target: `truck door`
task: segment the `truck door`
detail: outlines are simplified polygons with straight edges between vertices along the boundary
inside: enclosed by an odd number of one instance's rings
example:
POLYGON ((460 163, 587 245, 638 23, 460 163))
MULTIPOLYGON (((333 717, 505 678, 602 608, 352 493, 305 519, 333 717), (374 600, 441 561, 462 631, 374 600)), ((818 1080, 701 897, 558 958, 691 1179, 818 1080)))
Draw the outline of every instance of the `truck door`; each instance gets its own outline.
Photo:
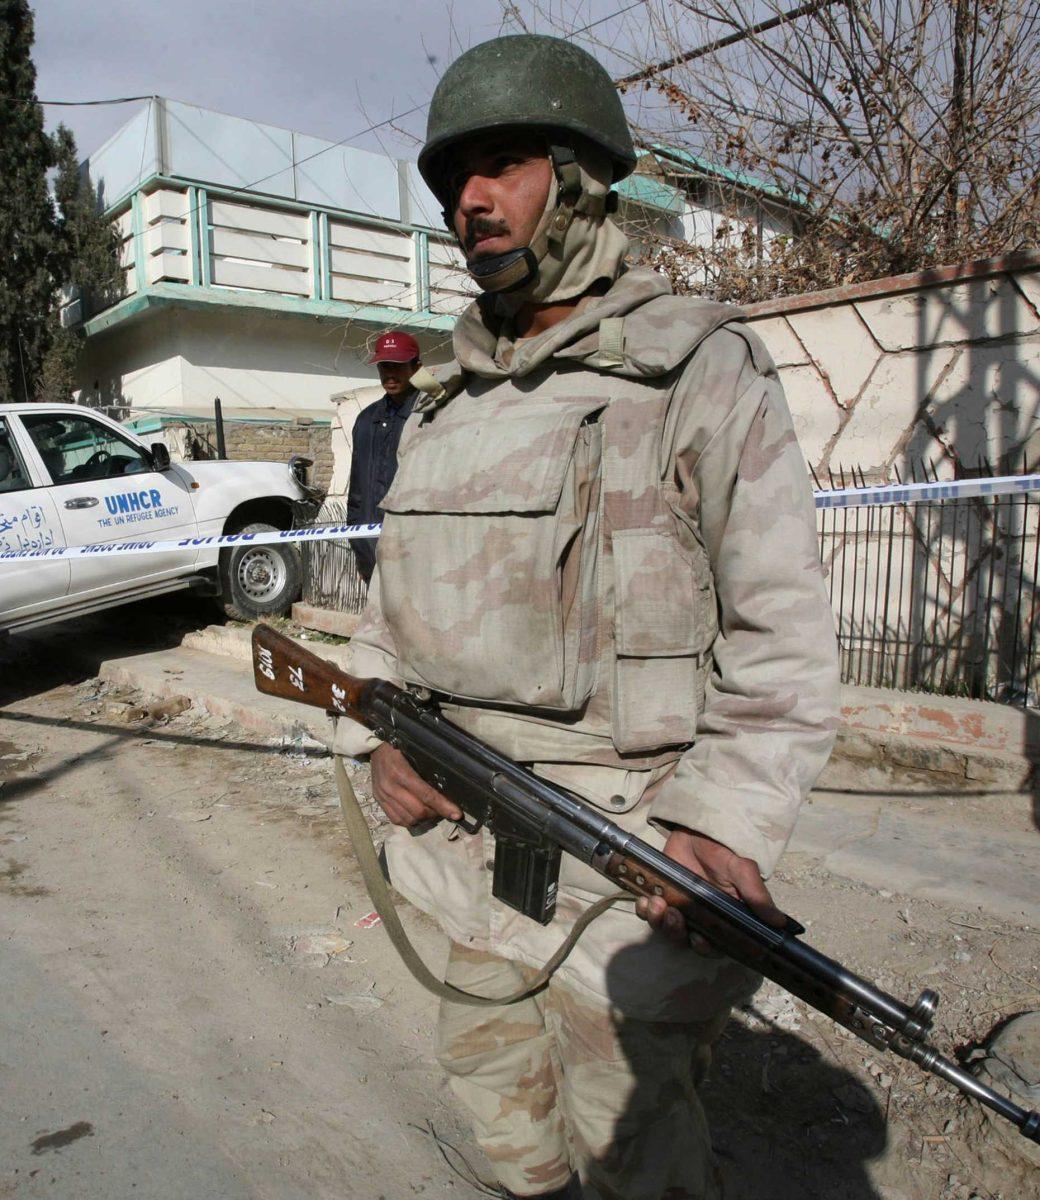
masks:
MULTIPOLYGON (((180 539, 198 535, 194 509, 186 482, 174 471, 157 472, 146 449, 110 423, 92 415, 63 412, 23 413, 18 415, 51 480, 53 495, 68 546, 129 541, 180 539)), ((197 547, 153 553, 72 558, 70 598, 125 590, 190 572, 198 557, 197 547)))
MULTIPOLYGON (((26 457, 20 450, 8 421, 0 416, 0 553, 59 548, 65 545, 63 529, 54 500, 40 478, 33 479, 26 457)), ((63 559, 32 559, 26 560, 0 561, 0 626, 9 618, 40 606, 59 603, 67 594, 70 584, 70 562, 63 559)))

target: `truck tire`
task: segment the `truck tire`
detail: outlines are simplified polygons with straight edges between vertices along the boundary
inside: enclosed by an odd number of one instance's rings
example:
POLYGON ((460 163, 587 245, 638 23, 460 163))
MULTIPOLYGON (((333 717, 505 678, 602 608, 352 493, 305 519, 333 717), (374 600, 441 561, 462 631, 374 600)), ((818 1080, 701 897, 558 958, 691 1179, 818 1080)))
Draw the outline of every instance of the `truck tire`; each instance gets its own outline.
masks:
MULTIPOLYGON (((222 608, 231 619, 249 621, 260 617, 285 614, 300 596, 302 577, 301 557, 295 543, 235 546, 221 551, 219 565, 222 608)), ((235 532, 252 533, 276 531, 277 526, 256 521, 235 532)))

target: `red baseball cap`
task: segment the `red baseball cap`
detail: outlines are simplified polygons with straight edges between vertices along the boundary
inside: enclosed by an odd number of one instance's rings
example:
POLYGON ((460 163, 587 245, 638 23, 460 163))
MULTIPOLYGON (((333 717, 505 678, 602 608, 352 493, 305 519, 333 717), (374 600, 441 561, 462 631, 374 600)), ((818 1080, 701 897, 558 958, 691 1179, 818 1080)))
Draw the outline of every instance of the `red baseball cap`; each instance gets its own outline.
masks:
POLYGON ((388 331, 377 338, 372 354, 368 361, 368 365, 384 362, 406 363, 420 358, 420 348, 418 342, 409 334, 397 331, 388 331))

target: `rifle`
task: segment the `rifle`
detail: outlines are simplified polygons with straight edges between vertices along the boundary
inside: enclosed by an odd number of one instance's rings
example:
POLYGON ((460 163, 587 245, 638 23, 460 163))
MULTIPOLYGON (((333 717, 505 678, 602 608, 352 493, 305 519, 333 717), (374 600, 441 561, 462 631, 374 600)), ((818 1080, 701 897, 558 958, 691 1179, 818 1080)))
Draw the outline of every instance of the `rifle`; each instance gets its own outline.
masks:
POLYGON ((805 929, 789 918, 787 928, 776 928, 759 919, 750 908, 623 829, 573 794, 540 778, 452 724, 424 690, 404 690, 384 680, 355 678, 267 626, 258 624, 252 638, 255 681, 260 692, 326 709, 330 715, 354 719, 400 750, 420 777, 456 802, 470 820, 459 822, 468 833, 486 825, 496 838, 492 893, 501 901, 542 924, 550 922, 554 912, 561 851, 570 853, 634 896, 659 896, 682 913, 689 928, 734 960, 765 976, 877 1049, 891 1051, 949 1083, 1013 1123, 1025 1137, 1040 1145, 1040 1113, 1026 1110, 990 1088, 926 1044, 940 997, 927 989, 909 1006, 798 939, 805 929))

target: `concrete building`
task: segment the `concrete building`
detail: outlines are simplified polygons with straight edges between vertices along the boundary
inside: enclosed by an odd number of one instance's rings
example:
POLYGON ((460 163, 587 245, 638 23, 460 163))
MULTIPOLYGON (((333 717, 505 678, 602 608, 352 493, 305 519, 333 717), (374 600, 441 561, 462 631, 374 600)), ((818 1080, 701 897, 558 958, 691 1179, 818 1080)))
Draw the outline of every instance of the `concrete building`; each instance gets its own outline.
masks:
POLYGON ((88 172, 121 236, 126 295, 114 307, 86 316, 81 399, 126 410, 133 421, 211 415, 217 395, 232 419, 281 420, 304 417, 328 423, 334 410, 329 396, 376 383, 375 371, 364 364, 367 340, 378 330, 397 325, 415 334, 432 360, 443 356, 455 315, 466 302, 459 253, 439 225, 439 211, 413 164, 156 97, 87 161, 88 172))
MULTIPOLYGON (((759 257, 768 259, 771 242, 780 237, 798 236, 803 206, 798 199, 783 195, 775 186, 745 174, 741 174, 678 147, 655 145, 639 157, 635 175, 626 180, 621 209, 636 254, 654 263, 657 251, 671 244, 708 248, 742 243, 745 229, 753 233, 759 257), (634 205, 639 199, 644 203, 641 210, 634 205)), ((691 267, 687 282, 694 288, 709 282, 707 272, 691 267)))

